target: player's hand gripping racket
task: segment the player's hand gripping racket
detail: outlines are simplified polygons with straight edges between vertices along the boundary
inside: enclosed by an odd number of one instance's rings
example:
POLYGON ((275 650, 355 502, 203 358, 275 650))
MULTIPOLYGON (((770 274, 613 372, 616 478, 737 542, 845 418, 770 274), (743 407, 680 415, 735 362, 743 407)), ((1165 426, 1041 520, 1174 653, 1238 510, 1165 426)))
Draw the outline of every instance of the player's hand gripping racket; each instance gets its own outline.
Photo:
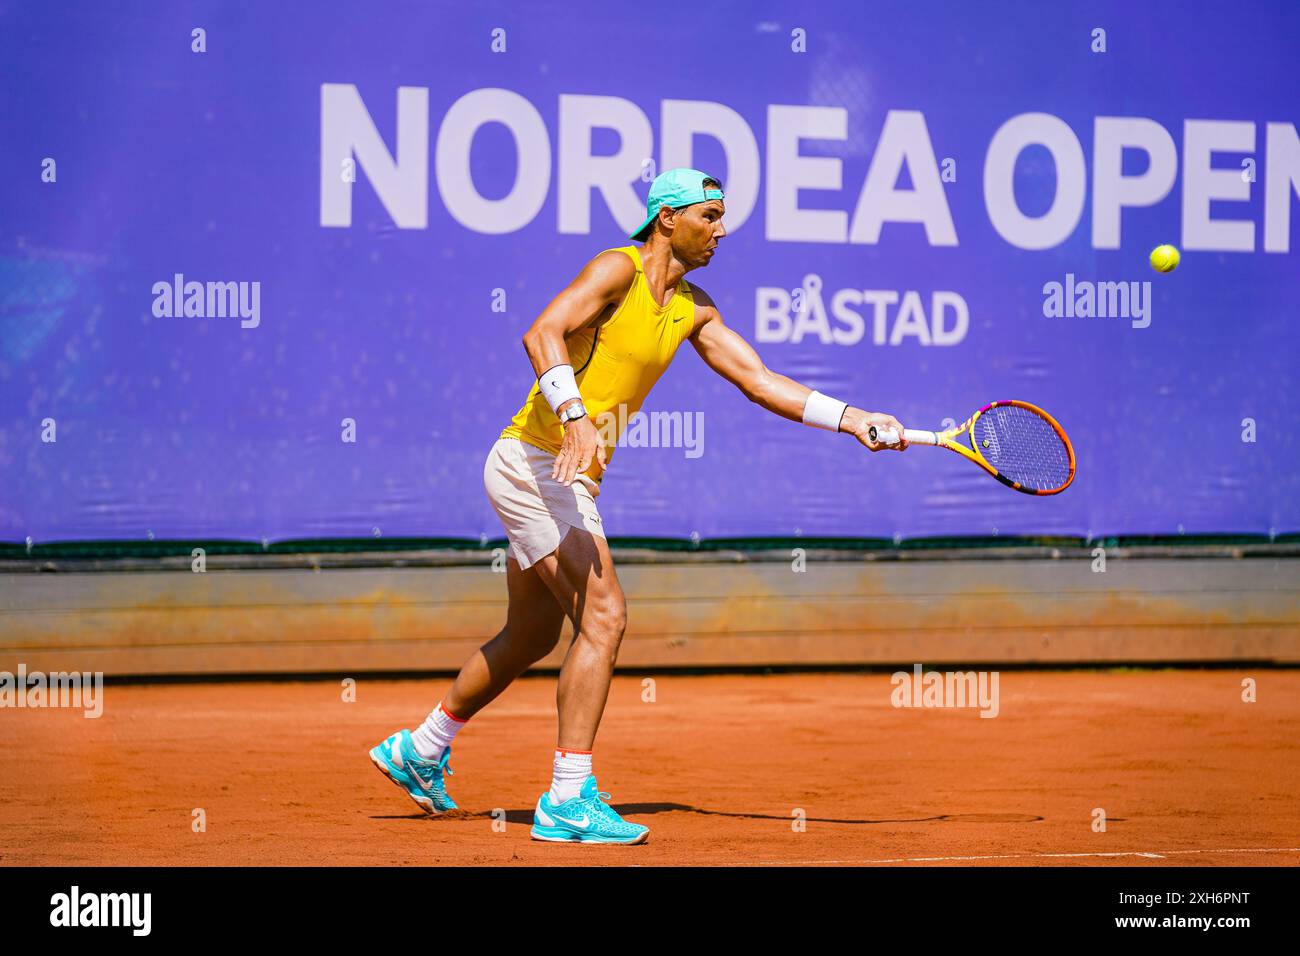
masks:
MULTIPOLYGON (((1050 495, 1059 493, 1069 486, 1074 478, 1076 462, 1070 441, 1061 426, 1044 410, 1023 401, 997 401, 985 406, 958 427, 941 432, 907 429, 903 432, 909 444, 938 446, 954 451, 978 465, 1001 482, 1015 490, 1031 495, 1050 495), (962 433, 969 435, 970 448, 957 440, 962 433)), ((900 444, 896 430, 871 426, 869 432, 870 439, 887 446, 900 444)))

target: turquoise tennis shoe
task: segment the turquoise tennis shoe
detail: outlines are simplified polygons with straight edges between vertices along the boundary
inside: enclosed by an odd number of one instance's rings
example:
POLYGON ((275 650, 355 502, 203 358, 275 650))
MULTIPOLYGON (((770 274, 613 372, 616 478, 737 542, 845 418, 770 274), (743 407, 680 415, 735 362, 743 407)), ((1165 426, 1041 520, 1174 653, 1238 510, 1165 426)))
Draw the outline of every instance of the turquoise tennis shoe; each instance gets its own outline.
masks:
POLYGON ((369 756, 378 769, 394 783, 406 792, 410 798, 428 814, 437 815, 459 808, 445 790, 444 775, 453 775, 448 763, 450 756, 449 746, 436 761, 425 760, 415 751, 409 730, 402 729, 369 751, 369 756))
POLYGON ((648 838, 648 827, 627 822, 605 801, 611 794, 599 791, 595 776, 588 776, 578 796, 556 805, 552 803, 549 791, 541 795, 536 808, 531 834, 533 839, 552 842, 577 842, 619 844, 641 844, 648 838))

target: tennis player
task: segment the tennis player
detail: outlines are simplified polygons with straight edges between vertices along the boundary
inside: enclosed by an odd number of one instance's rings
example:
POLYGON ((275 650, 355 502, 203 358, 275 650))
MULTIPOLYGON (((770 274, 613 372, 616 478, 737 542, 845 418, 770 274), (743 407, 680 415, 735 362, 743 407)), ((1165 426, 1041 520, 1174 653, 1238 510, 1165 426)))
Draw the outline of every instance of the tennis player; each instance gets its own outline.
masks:
POLYGON ((768 369, 745 339, 725 325, 711 297, 683 276, 709 264, 724 236, 724 194, 720 181, 694 169, 676 168, 656 177, 649 192, 646 221, 629 237, 641 244, 601 251, 545 309, 522 339, 537 379, 525 401, 492 448, 484 468, 485 488, 510 540, 507 562, 508 613, 504 629, 471 657, 439 704, 414 732, 402 729, 369 751, 372 761, 430 815, 457 809, 444 782, 454 736, 517 677, 556 647, 565 617, 573 621, 575 636, 564 658, 558 681, 558 734, 551 786, 537 801, 531 836, 544 841, 637 844, 647 839, 648 827, 626 821, 609 805, 592 772, 592 754, 627 617, 626 601, 616 574, 596 501, 618 438, 605 423, 619 414, 624 423, 636 413, 684 341, 689 340, 706 364, 767 410, 808 426, 851 435, 874 452, 883 448, 868 437, 869 425, 904 431, 893 415, 866 412, 768 369))

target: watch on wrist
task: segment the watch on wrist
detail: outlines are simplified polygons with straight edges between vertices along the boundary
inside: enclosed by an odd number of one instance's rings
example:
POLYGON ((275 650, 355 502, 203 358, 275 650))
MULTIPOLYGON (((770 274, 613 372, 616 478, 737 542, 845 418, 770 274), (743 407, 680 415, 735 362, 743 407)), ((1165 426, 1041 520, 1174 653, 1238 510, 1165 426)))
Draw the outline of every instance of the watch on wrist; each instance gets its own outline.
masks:
POLYGON ((562 425, 581 418, 587 416, 587 411, 581 400, 578 400, 564 408, 559 416, 559 419, 562 425))

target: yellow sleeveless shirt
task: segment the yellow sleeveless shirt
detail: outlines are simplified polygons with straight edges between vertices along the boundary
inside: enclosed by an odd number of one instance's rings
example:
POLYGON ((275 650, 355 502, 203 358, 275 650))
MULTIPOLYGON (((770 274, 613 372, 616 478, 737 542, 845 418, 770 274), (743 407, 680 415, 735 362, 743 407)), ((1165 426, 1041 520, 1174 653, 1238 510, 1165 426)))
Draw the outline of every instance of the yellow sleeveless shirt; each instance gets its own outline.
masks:
MULTIPOLYGON (((693 291, 685 280, 679 281, 665 307, 658 306, 648 286, 638 246, 633 245, 610 250, 625 253, 637 269, 632 285, 614 313, 600 328, 583 330, 568 338, 567 347, 582 401, 605 446, 607 464, 611 461, 620 430, 637 411, 694 326, 695 311, 693 291)), ((558 455, 564 430, 535 381, 524 403, 500 437, 514 438, 558 455)), ((586 474, 599 483, 603 476, 599 461, 594 459, 586 474)))

